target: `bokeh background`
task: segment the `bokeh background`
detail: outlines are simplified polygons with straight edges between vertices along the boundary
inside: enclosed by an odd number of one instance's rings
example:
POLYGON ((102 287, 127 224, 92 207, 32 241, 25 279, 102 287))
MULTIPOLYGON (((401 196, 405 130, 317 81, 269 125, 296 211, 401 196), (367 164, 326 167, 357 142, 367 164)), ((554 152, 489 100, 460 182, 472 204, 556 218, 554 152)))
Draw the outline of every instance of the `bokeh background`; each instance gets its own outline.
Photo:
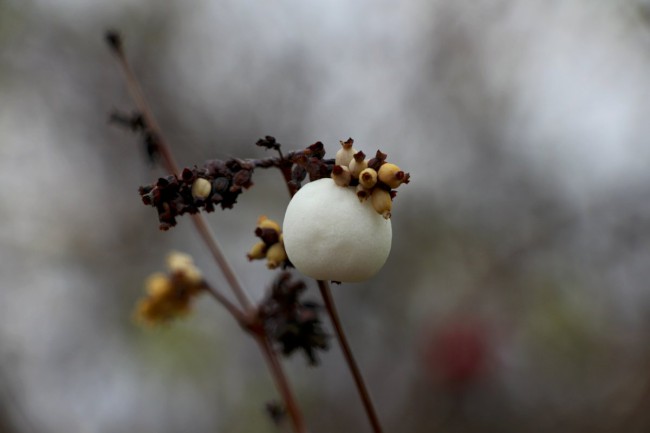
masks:
MULTIPOLYGON (((639 0, 339 1, 169 0, 0 0, 0 432, 286 432, 270 421, 263 407, 277 395, 258 348, 213 299, 201 299, 192 317, 161 329, 141 329, 131 319, 146 276, 162 268, 168 250, 190 252, 214 286, 226 287, 188 219, 169 232, 159 232, 154 211, 141 205, 136 189, 163 174, 149 164, 136 136, 107 123, 111 110, 133 111, 122 76, 102 37, 108 27, 122 31, 128 55, 179 162, 187 167, 212 158, 265 156, 254 141, 267 134, 274 135, 288 151, 322 140, 332 155, 347 136, 370 154, 379 148, 412 174, 412 182, 401 190, 393 212, 394 248, 380 275, 365 283, 333 287, 342 318, 387 432, 650 432, 650 151, 650 2, 639 0)), ((371 431, 338 347, 334 343, 314 369, 299 354, 284 362, 312 433, 371 431)), ((279 173, 258 171, 252 188, 233 210, 209 214, 209 219, 246 287, 260 300, 273 276, 261 262, 249 263, 244 254, 255 240, 252 230, 260 213, 281 220, 288 198, 279 173)), ((312 283, 307 298, 320 299, 312 283)))

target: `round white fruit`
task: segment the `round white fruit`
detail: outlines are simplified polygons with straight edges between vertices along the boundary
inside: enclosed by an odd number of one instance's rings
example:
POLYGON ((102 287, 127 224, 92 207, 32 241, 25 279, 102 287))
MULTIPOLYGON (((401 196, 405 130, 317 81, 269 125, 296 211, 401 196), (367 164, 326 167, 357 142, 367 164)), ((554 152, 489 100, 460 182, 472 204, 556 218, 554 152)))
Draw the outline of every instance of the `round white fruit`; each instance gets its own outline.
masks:
POLYGON ((369 200, 360 203, 353 187, 343 187, 336 185, 330 177, 308 183, 299 190, 289 204, 284 218, 283 233, 285 249, 290 260, 301 273, 318 280, 329 280, 345 282, 356 282, 366 280, 378 272, 385 262, 390 252, 392 237, 391 221, 376 212, 369 200))

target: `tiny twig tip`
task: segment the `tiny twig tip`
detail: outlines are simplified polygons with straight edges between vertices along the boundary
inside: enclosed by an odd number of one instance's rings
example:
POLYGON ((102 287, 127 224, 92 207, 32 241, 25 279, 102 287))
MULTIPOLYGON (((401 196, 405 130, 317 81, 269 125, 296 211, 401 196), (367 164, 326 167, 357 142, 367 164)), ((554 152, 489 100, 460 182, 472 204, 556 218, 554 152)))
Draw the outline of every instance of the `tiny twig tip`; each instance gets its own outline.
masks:
POLYGON ((121 52, 122 48, 122 40, 121 36, 118 31, 112 30, 107 30, 105 33, 105 39, 107 43, 112 50, 116 52, 121 52))

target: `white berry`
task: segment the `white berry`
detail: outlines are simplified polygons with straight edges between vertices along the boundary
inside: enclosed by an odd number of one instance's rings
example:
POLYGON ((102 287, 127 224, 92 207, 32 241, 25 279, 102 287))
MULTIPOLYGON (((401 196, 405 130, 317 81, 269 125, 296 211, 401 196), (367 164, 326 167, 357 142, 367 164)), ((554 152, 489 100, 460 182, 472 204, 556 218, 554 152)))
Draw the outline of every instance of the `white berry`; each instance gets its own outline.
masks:
POLYGON ((385 262, 390 252, 392 236, 391 221, 376 212, 369 200, 360 204, 355 188, 337 186, 331 178, 325 178, 305 184, 292 199, 286 211, 283 228, 285 248, 289 259, 301 273, 319 280, 329 280, 345 282, 356 282, 366 280, 378 272, 385 262))

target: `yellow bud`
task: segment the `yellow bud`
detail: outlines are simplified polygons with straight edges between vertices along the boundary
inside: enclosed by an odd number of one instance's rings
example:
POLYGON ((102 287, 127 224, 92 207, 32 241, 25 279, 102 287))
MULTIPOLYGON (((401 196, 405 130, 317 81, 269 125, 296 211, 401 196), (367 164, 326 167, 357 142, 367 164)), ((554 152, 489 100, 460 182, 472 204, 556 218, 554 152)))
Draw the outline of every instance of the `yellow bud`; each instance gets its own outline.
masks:
POLYGON ((269 228, 273 229, 274 230, 279 233, 280 233, 281 229, 279 224, 276 222, 270 219, 266 216, 262 215, 258 218, 257 227, 262 229, 269 228))
POLYGON ((392 200, 389 192, 383 189, 379 188, 375 188, 371 195, 371 202, 373 206, 377 213, 381 214, 385 219, 389 219, 391 216, 392 200))
POLYGON ((270 269, 274 269, 280 266, 287 259, 287 255, 283 243, 279 242, 272 245, 268 250, 266 255, 267 261, 267 267, 270 269))
POLYGON ((207 198, 210 194, 212 189, 211 183, 207 179, 201 178, 197 178, 192 185, 191 191, 194 198, 203 200, 207 198))
POLYGON ((161 297, 165 296, 172 290, 172 286, 171 282, 167 276, 161 273, 155 273, 148 277, 145 284, 146 292, 149 296, 154 297, 161 297))
POLYGON ((390 163, 383 163, 380 167, 378 172, 379 180, 387 185, 391 188, 396 188, 400 186, 406 179, 406 175, 397 165, 390 163))
POLYGON ((266 255, 266 244, 262 241, 260 241, 253 245, 247 255, 248 260, 253 261, 251 260, 262 259, 267 256, 266 255))
POLYGON ((369 189, 373 188, 377 182, 378 173, 374 169, 370 168, 366 168, 360 173, 359 178, 359 184, 363 186, 364 188, 369 189))
POLYGON ((337 151, 335 158, 335 164, 338 165, 347 167, 353 158, 353 156, 357 151, 352 147, 353 141, 350 137, 347 141, 340 141, 342 148, 337 151))
POLYGON ((345 187, 349 186, 351 179, 351 175, 348 167, 340 165, 335 165, 332 170, 331 176, 335 183, 339 186, 345 187))
POLYGON ((181 277, 184 283, 191 285, 199 286, 202 283, 203 279, 202 275, 199 269, 194 265, 192 257, 190 255, 178 252, 173 252, 168 255, 167 260, 167 265, 171 273, 181 277))

